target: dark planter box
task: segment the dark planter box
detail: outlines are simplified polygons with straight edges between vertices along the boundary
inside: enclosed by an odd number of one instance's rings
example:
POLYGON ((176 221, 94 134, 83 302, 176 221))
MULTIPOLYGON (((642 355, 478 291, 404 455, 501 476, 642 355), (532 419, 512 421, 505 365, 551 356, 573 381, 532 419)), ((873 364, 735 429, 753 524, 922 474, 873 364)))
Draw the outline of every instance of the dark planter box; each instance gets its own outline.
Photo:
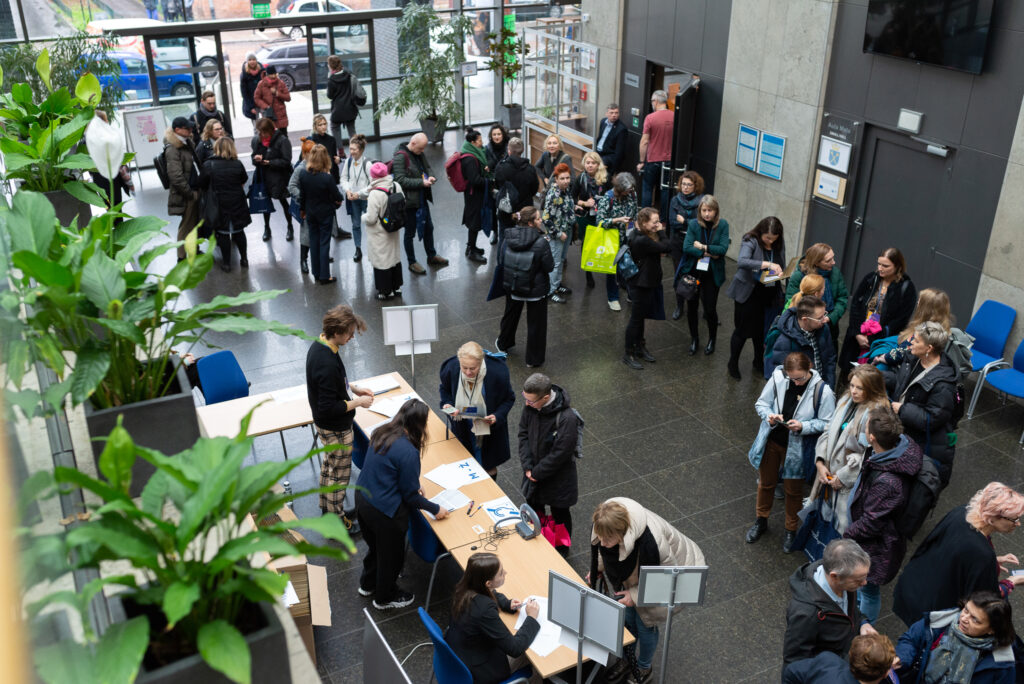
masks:
POLYGON ((56 190, 44 194, 53 206, 61 225, 68 226, 78 217, 77 225, 81 229, 92 219, 92 205, 78 199, 73 196, 65 190, 56 190))
MULTIPOLYGON (((263 626, 244 636, 250 650, 252 683, 257 684, 291 684, 291 672, 285 631, 272 605, 268 603, 249 604, 262 616, 263 626)), ((231 684, 231 680, 208 666, 199 654, 195 654, 150 671, 144 661, 135 684, 231 684)), ((129 601, 121 602, 116 596, 109 599, 112 620, 119 621, 143 613, 150 607, 139 607, 129 601)), ((150 634, 161 627, 150 621, 150 634)), ((152 611, 162 617, 162 610, 152 611)))
MULTIPOLYGON (((175 379, 171 384, 168 394, 162 397, 115 408, 96 410, 87 401, 84 406, 88 431, 92 439, 93 458, 97 462, 105 446, 105 441, 94 439, 98 437, 107 437, 116 425, 118 416, 123 416, 123 425, 137 445, 158 450, 167 455, 173 455, 193 446, 200 436, 194 398, 183 366, 179 366, 175 379)), ((148 462, 138 458, 132 468, 131 497, 139 496, 155 468, 148 462)))
POLYGON ((436 119, 420 119, 421 129, 427 137, 429 142, 434 143, 442 141, 446 128, 446 123, 436 119))
POLYGON ((521 130, 523 114, 521 105, 502 105, 500 112, 500 122, 509 130, 521 130))

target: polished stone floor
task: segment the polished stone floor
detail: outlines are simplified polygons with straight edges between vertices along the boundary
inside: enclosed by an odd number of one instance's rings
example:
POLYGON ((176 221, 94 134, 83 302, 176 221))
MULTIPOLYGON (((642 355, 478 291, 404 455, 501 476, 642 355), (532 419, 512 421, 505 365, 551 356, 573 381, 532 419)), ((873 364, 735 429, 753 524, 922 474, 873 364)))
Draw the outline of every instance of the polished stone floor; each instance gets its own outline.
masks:
MULTIPOLYGON (((602 287, 588 291, 578 265, 579 246, 572 246, 566 282, 575 291, 566 305, 550 304, 545 373, 568 391, 585 420, 585 458, 579 463, 580 499, 573 511, 577 531, 570 562, 583 575, 589 563, 589 517, 596 504, 611 496, 629 496, 661 515, 700 545, 710 567, 707 601, 703 606, 682 611, 673 627, 667 682, 778 682, 790 574, 803 562, 801 556, 781 553, 781 506, 776 506, 767 535, 757 544, 747 545, 742 536, 754 518, 755 472, 745 458, 759 422, 752 406, 764 382, 751 373, 749 345, 742 360, 743 380, 736 382, 726 375, 728 336, 732 328, 732 303, 721 295, 722 331, 718 353, 689 357, 685 321, 647 322, 647 341, 658 362, 638 373, 620 363, 627 310, 615 314, 606 307, 602 287)), ((280 298, 251 307, 259 316, 285 321, 316 335, 323 312, 335 303, 349 302, 370 326, 342 351, 351 378, 396 370, 411 378, 409 358, 396 358, 392 348, 382 346, 381 304, 374 299, 370 263, 352 264, 353 242, 335 243, 337 285, 319 286, 298 271, 298 242, 284 241, 284 217, 279 213, 273 216, 274 240, 263 244, 259 219, 249 230, 249 270, 223 273, 216 267, 196 292, 198 300, 247 290, 286 289, 280 298)), ((494 266, 471 264, 463 255, 462 201, 442 178, 434 207, 438 251, 452 264, 419 277, 406 271, 402 304, 438 302, 442 340, 416 359, 415 386, 427 402, 437 405, 437 369, 464 341, 475 340, 493 349, 503 303, 484 301, 494 266)), ((936 518, 993 479, 1024 487, 1024 452, 1016 444, 1024 419, 1024 409, 1013 403, 1003 406, 993 392, 985 392, 974 421, 962 424, 952 485, 944 492, 936 518)), ((371 603, 356 593, 360 563, 358 556, 345 563, 327 562, 333 625, 315 629, 320 672, 325 683, 338 684, 362 681, 362 610, 371 603)), ((245 336, 223 335, 209 341, 234 350, 256 393, 303 383, 306 342, 254 334, 245 336)), ((370 609, 400 660, 428 638, 413 607, 383 614, 370 609)), ((443 628, 447 623, 450 592, 459 574, 450 558, 441 562, 429 612, 443 628)), ((149 170, 134 211, 166 216, 166 195, 149 170)), ((431 568, 410 553, 401 583, 423 600, 431 568)), ((529 373, 524 364, 525 320, 509 360, 513 384, 518 387, 529 373)), ((413 682, 430 679, 431 651, 424 647, 404 664, 413 682)), ((499 483, 517 503, 520 470, 514 457, 499 470, 499 483)), ((891 612, 891 586, 884 589, 880 630, 896 639, 903 627, 891 612)), ((452 135, 427 152, 436 174, 443 177, 443 161, 457 144, 452 135)), ((258 459, 282 459, 280 439, 272 435, 257 440, 258 459)), ((309 430, 297 429, 286 434, 289 454, 303 453, 309 446, 309 430)), ((302 466, 292 473, 293 491, 315 486, 313 467, 302 466)), ((999 553, 1012 552, 1024 557, 1020 533, 995 540, 999 553)), ((294 501, 299 517, 319 513, 314 496, 294 501)), ((729 218, 729 198, 720 197, 723 217, 729 218)), ((510 424, 518 424, 521 402, 510 413, 510 424)), ((380 159, 379 146, 370 145, 368 156, 380 159)), ((492 262, 493 249, 480 238, 492 262)))

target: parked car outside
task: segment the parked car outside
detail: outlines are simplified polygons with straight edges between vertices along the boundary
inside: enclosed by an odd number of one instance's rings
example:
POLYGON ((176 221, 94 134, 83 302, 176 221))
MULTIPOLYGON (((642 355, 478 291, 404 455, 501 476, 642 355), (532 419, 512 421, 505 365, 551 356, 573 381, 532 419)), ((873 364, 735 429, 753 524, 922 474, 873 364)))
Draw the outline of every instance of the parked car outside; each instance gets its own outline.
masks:
MULTIPOLYGON (((151 40, 151 46, 154 62, 170 67, 192 66, 188 49, 188 39, 184 37, 159 37, 151 40)), ((166 22, 145 18, 121 18, 113 19, 94 20, 88 23, 86 29, 88 33, 98 35, 112 30, 166 26, 166 22)), ((215 41, 195 36, 196 64, 205 69, 201 72, 204 77, 211 78, 216 77, 218 64, 215 41)), ((115 41, 118 50, 132 51, 144 56, 144 42, 141 36, 118 36, 115 41)))
MULTIPOLYGON (((296 20, 301 20, 306 15, 328 12, 336 13, 353 11, 350 7, 334 0, 294 0, 283 11, 275 12, 275 16, 281 16, 296 15, 296 20)), ((305 38, 305 29, 303 25, 279 27, 280 32, 286 35, 294 42, 305 38)), ((340 27, 342 33, 351 36, 363 35, 368 31, 364 23, 340 27)), ((326 28, 314 29, 313 36, 326 36, 326 28)))
MULTIPOLYGON (((306 40, 270 44, 260 48, 256 53, 257 59, 265 68, 271 65, 275 66, 279 77, 290 91, 309 89, 311 83, 310 78, 308 50, 306 40)), ((340 50, 338 54, 347 68, 353 71, 359 80, 364 83, 368 82, 370 75, 369 54, 364 52, 354 53, 340 50)), ((318 40, 313 42, 314 56, 322 61, 316 61, 316 70, 318 87, 326 87, 328 72, 325 60, 329 53, 328 41, 318 40)))
MULTIPOLYGON (((126 91, 135 91, 139 100, 152 98, 146 61, 144 57, 135 52, 127 51, 117 51, 107 53, 108 58, 118 61, 122 72, 117 76, 103 75, 98 77, 102 87, 108 87, 116 77, 122 89, 126 91)), ((160 72, 168 68, 160 64, 154 64, 158 91, 162 98, 179 97, 193 97, 195 92, 191 74, 162 75, 160 72)))

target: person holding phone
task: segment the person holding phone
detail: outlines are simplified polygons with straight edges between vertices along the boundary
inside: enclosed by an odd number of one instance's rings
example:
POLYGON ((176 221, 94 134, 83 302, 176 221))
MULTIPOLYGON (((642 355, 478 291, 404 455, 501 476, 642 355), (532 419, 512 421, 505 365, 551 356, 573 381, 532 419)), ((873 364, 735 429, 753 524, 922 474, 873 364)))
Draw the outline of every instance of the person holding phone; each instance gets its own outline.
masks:
POLYGON ((817 440, 834 414, 835 400, 833 393, 816 370, 812 369, 810 359, 803 352, 791 352, 773 373, 755 404, 755 409, 762 420, 757 437, 748 454, 749 461, 759 474, 755 522, 746 534, 746 543, 754 543, 765 533, 774 499, 775 487, 781 473, 785 494, 785 530, 782 546, 783 553, 791 553, 800 521, 798 515, 803 501, 803 440, 817 440))
MULTIPOLYGON (((642 684, 653 681, 652 662, 658 642, 658 627, 668 618, 667 607, 638 607, 639 569, 644 566, 705 566, 704 554, 697 544, 656 514, 630 498, 614 497, 598 505, 592 516, 593 529, 591 539, 591 568, 586 580, 594 587, 602 575, 610 585, 620 603, 626 606, 625 623, 627 628, 637 639, 636 643, 624 647, 624 656, 607 672, 607 683, 618 684, 631 675, 633 683, 642 684)), ((679 612, 683 606, 675 606, 673 613, 679 612)))
POLYGON ((471 673, 474 684, 498 684, 511 678, 513 668, 517 669, 516 676, 530 676, 529 668, 518 669, 525 653, 539 632, 539 604, 533 599, 522 600, 510 599, 497 591, 504 583, 507 574, 497 555, 486 552, 478 552, 469 557, 464 574, 455 587, 452 602, 452 618, 444 639, 471 673), (513 635, 502 621, 499 612, 514 613, 521 609, 526 613, 526 620, 513 635))

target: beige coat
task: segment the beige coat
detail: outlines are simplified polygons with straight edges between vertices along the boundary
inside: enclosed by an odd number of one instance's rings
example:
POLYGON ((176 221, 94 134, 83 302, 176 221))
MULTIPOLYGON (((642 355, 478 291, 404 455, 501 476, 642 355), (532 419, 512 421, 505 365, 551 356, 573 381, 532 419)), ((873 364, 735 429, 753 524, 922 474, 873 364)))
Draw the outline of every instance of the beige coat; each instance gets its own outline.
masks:
POLYGON ((367 209, 361 218, 364 231, 367 237, 367 257, 373 267, 380 270, 390 269, 401 262, 401 243, 402 231, 390 233, 384 229, 380 219, 388 200, 388 195, 383 192, 374 192, 371 188, 379 188, 392 192, 403 193, 402 188, 394 182, 391 175, 371 181, 367 199, 367 209))
MULTIPOLYGON (((702 551, 695 543, 659 516, 632 499, 621 497, 615 497, 607 500, 622 505, 627 509, 631 524, 619 547, 619 560, 624 560, 633 551, 634 545, 645 529, 649 528, 658 547, 661 566, 704 566, 705 560, 702 551)), ((667 617, 667 607, 641 607, 637 606, 637 613, 646 626, 663 625, 667 617)), ((625 587, 634 603, 638 600, 639 580, 639 564, 625 583, 625 587)), ((598 537, 592 532, 591 544, 600 544, 598 537)), ((673 612, 678 613, 683 607, 677 605, 673 612)), ((599 557, 599 569, 603 571, 603 563, 599 557)))

